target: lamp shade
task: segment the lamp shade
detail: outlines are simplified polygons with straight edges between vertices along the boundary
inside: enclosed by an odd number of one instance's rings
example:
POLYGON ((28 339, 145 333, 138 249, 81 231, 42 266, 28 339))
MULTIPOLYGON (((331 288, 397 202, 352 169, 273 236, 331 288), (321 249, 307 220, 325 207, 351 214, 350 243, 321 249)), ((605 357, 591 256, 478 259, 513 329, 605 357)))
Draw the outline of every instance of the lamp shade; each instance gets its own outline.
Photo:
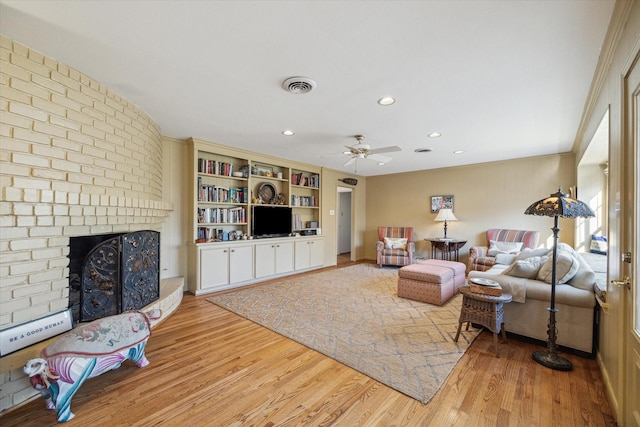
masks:
POLYGON ((458 220, 453 213, 452 209, 448 208, 444 208, 440 209, 438 214, 435 219, 435 221, 456 221, 458 220))
POLYGON ((595 215, 592 209, 586 203, 569 197, 569 195, 562 192, 561 187, 557 192, 544 199, 538 201, 532 204, 526 209, 524 213, 530 215, 537 215, 541 216, 569 218, 586 217, 594 217, 595 215))

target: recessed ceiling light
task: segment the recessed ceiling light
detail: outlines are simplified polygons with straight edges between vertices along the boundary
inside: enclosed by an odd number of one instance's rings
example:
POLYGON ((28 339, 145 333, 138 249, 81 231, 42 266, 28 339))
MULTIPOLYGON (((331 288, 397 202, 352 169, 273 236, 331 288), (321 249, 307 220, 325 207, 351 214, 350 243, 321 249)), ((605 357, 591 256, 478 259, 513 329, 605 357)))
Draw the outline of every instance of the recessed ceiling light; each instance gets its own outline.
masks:
POLYGON ((454 151, 454 154, 460 154, 464 153, 464 150, 458 150, 454 151))
POLYGON ((437 132, 433 132, 429 134, 428 133, 428 137, 432 138, 436 138, 441 136, 441 133, 437 132))
POLYGON ((380 99, 379 98, 378 102, 380 105, 385 106, 391 105, 395 103, 396 102, 395 98, 391 97, 384 97, 380 99))
POLYGON ((377 164, 380 166, 384 165, 386 163, 382 162, 378 162, 377 164))
POLYGON ((281 133, 286 136, 291 136, 295 134, 292 130, 285 130, 281 133))

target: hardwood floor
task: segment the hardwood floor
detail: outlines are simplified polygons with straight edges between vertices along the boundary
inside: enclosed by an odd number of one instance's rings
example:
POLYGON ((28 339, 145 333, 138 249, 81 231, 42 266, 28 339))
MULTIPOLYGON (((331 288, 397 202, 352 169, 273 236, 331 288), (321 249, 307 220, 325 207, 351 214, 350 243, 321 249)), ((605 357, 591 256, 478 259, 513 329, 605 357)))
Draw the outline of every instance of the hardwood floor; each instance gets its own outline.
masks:
MULTIPOLYGON (((599 369, 595 360, 568 355, 575 367, 571 372, 552 371, 534 362, 530 354, 541 346, 511 338, 501 349, 501 358, 495 358, 491 334, 483 332, 462 358, 444 385, 429 404, 424 405, 335 361, 206 301, 207 296, 186 295, 176 313, 155 328, 147 346, 147 356, 151 364, 141 370, 128 360, 118 369, 86 381, 73 398, 71 409, 77 417, 68 422, 68 426, 256 426, 539 426, 616 426, 613 413, 606 399, 599 369)), ((43 400, 37 398, 0 416, 2 426, 57 426, 55 412, 45 410, 43 400)))

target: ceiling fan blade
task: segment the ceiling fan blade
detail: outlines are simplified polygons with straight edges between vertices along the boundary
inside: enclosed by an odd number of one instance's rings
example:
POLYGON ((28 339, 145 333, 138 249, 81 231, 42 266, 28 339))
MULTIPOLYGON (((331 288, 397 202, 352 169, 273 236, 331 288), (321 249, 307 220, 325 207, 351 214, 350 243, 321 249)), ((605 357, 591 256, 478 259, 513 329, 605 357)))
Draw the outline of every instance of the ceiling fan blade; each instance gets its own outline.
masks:
POLYGON ((384 147, 376 149, 370 150, 369 149, 369 154, 374 154, 385 153, 401 151, 401 148, 397 146, 387 146, 389 147, 384 147))
POLYGON ((356 161, 356 157, 353 157, 351 158, 343 165, 344 167, 349 166, 355 162, 356 161))
POLYGON ((384 156, 377 154, 371 154, 366 157, 366 158, 372 160, 383 163, 387 163, 391 161, 393 159, 392 158, 385 156, 384 156))

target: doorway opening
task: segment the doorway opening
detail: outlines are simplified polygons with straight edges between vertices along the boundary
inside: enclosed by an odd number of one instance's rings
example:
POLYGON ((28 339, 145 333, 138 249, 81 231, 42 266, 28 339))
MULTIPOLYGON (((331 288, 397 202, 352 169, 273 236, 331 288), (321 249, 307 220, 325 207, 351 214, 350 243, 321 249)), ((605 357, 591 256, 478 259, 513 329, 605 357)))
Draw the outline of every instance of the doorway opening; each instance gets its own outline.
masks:
POLYGON ((337 197, 338 201, 337 206, 337 261, 338 265, 353 261, 352 242, 352 198, 353 190, 350 188, 337 186, 337 197))

